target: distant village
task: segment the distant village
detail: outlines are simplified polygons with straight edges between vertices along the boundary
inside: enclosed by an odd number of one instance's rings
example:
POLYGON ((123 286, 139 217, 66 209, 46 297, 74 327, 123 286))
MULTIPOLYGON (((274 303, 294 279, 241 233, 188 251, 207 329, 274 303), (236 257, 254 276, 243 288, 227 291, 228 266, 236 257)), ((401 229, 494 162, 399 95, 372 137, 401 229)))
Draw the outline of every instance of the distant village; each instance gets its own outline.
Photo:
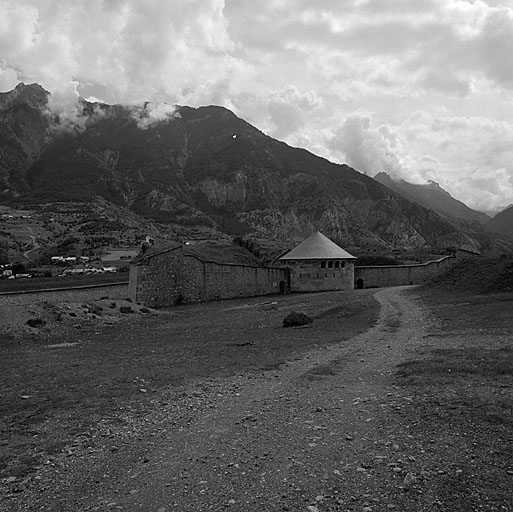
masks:
POLYGON ((152 244, 153 240, 150 236, 141 238, 136 228, 130 230, 120 229, 118 233, 114 228, 119 226, 98 227, 98 219, 86 209, 82 210, 77 206, 61 205, 46 212, 43 207, 35 210, 18 209, 0 205, 0 279, 26 279, 34 277, 52 277, 111 273, 128 271, 130 263, 142 249, 152 244))
POLYGON ((0 264, 0 279, 24 279, 34 277, 52 276, 83 275, 113 273, 120 271, 127 271, 129 262, 138 254, 139 249, 135 248, 106 248, 105 252, 93 261, 93 259, 87 256, 67 256, 57 255, 49 257, 49 263, 52 268, 44 270, 40 269, 25 271, 25 265, 18 263, 10 263, 0 264))

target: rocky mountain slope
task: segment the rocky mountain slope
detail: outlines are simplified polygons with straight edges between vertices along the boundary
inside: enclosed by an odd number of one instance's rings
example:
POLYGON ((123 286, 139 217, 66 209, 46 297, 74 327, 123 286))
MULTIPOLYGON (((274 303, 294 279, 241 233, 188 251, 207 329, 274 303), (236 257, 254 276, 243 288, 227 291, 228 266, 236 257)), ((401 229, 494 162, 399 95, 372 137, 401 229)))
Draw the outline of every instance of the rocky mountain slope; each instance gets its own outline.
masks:
POLYGON ((198 108, 178 107, 174 110, 150 104, 138 108, 82 102, 76 119, 52 115, 47 107, 48 94, 38 85, 20 85, 13 91, 0 95, 0 201, 7 203, 39 204, 57 201, 93 202, 101 199, 168 226, 208 229, 231 235, 245 235, 288 242, 298 240, 317 229, 344 246, 363 249, 402 247, 407 248, 461 246, 479 250, 483 243, 473 233, 451 222, 437 213, 407 199, 374 180, 345 165, 335 164, 301 149, 293 148, 264 134, 225 108, 212 106, 198 108))
POLYGON ((482 224, 486 223, 491 219, 488 215, 470 208, 462 202, 453 197, 437 183, 432 181, 427 184, 413 184, 403 180, 394 180, 387 174, 382 172, 373 177, 374 179, 392 190, 397 192, 408 199, 437 212, 443 216, 469 221, 476 221, 482 224))

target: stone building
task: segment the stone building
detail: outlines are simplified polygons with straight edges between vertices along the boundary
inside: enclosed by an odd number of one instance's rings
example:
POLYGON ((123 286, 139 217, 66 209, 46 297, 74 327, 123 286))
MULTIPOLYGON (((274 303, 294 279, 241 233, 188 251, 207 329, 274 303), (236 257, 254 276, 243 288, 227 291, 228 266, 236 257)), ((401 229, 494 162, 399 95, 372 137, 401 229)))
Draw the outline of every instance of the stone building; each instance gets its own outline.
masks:
POLYGON ((349 290, 354 289, 354 262, 356 258, 343 249, 319 232, 315 232, 292 250, 278 258, 279 263, 286 265, 290 272, 290 290, 299 292, 306 291, 349 290))
POLYGON ((190 246, 175 243, 167 247, 151 249, 134 260, 130 266, 129 297, 135 302, 139 302, 151 307, 165 307, 183 303, 192 303, 230 298, 256 296, 275 293, 283 293, 289 291, 289 270, 285 268, 266 267, 224 262, 219 257, 215 260, 190 246))

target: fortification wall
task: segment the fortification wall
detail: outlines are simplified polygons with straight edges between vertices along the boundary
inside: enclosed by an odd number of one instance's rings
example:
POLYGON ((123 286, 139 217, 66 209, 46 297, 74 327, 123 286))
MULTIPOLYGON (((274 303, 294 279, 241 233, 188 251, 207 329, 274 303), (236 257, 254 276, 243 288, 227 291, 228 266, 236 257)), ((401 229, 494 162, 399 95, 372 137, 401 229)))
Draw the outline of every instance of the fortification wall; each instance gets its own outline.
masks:
POLYGON ((106 284, 100 285, 69 288, 52 289, 33 291, 11 292, 5 292, 0 294, 0 307, 7 305, 25 305, 38 304, 44 302, 51 302, 55 303, 66 302, 84 302, 97 300, 103 297, 108 297, 112 299, 126 299, 128 296, 128 287, 125 282, 124 284, 106 284))
POLYGON ((260 267, 232 264, 221 264, 211 261, 205 261, 190 255, 185 255, 180 248, 154 255, 130 267, 130 299, 152 307, 166 307, 181 303, 189 303, 239 297, 257 296, 288 291, 289 285, 289 274, 287 269, 260 267))
POLYGON ((380 266, 355 267, 354 275, 356 288, 360 288, 385 287, 407 285, 419 284, 431 278, 452 267, 457 261, 454 256, 447 256, 438 260, 427 262, 422 264, 410 265, 380 266))
POLYGON ((183 295, 185 286, 184 276, 185 259, 181 250, 174 250, 158 254, 147 260, 143 260, 139 265, 130 265, 129 284, 129 296, 133 301, 142 303, 152 307, 162 307, 176 304, 183 295))

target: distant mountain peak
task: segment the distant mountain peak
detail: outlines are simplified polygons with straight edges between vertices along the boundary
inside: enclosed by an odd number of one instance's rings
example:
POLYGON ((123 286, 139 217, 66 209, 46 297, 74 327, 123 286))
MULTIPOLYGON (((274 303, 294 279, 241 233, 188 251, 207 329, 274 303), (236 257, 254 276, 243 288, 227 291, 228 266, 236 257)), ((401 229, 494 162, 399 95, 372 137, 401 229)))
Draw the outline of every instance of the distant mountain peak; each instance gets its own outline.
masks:
POLYGON ((413 184, 402 179, 396 180, 392 179, 388 174, 382 172, 377 174, 374 178, 382 184, 399 193, 410 200, 415 202, 440 214, 447 217, 469 221, 476 221, 483 224, 489 221, 489 217, 484 213, 471 209, 461 201, 457 200, 447 191, 441 187, 439 183, 433 180, 428 180, 427 184, 413 184))
POLYGON ((487 230, 507 236, 513 239, 513 205, 511 205, 506 208, 498 213, 490 220, 486 226, 487 230))

